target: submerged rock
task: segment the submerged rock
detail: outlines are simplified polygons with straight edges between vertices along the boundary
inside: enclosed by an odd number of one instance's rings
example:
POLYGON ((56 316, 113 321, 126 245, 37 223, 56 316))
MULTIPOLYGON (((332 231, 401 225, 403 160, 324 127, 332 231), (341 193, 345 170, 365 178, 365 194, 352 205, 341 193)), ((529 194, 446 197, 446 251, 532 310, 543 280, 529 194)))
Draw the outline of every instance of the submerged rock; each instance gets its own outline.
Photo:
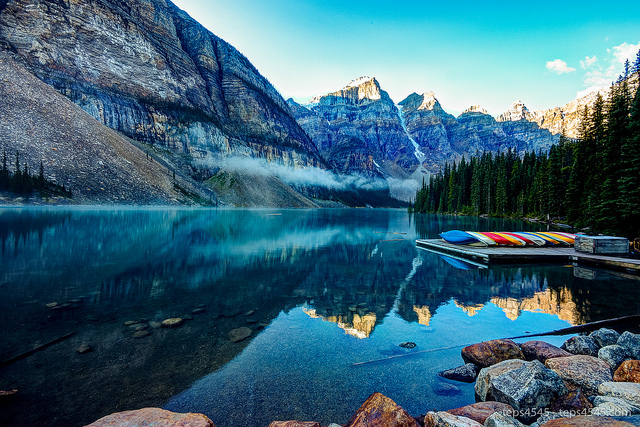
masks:
POLYGON ((85 427, 126 427, 149 426, 167 426, 215 427, 214 423, 207 417, 203 414, 191 413, 177 413, 157 408, 144 408, 142 409, 115 413, 104 417, 90 424, 85 427))
POLYGON ((172 328, 181 326, 184 322, 184 319, 180 318, 170 318, 163 320, 161 323, 161 327, 166 328, 172 328))
POLYGON ((150 331, 145 329, 146 330, 140 330, 135 332, 132 336, 134 338, 142 338, 151 335, 151 333, 150 331))
POLYGON ((451 369, 439 372, 438 375, 448 379, 464 382, 471 383, 475 381, 478 375, 479 371, 479 367, 472 363, 467 363, 467 364, 451 369))
POLYGON ((582 389, 586 394, 591 396, 597 394, 599 384, 613 380, 610 367, 608 363, 600 359, 591 356, 583 355, 577 355, 575 356, 550 359, 546 361, 546 366, 558 373, 562 379, 582 389))
POLYGON ((252 331, 250 328, 246 327, 240 327, 229 331, 227 335, 230 341, 234 343, 239 342, 247 338, 251 335, 252 331))
POLYGON ((463 393, 460 389, 454 385, 442 382, 438 382, 432 386, 433 392, 438 395, 443 396, 452 396, 457 395, 463 393))
POLYGON ((599 347, 595 339, 589 336, 578 335, 571 338, 564 342, 561 348, 575 355, 586 355, 596 357, 598 353, 599 347))
POLYGON ((403 408, 398 405, 391 399, 380 393, 375 392, 369 397, 352 417, 345 427, 419 427, 417 421, 408 414, 403 408))
POLYGON ((399 344, 400 347, 408 349, 412 349, 416 347, 416 343, 412 342, 403 342, 399 344))
POLYGON ((507 339, 493 340, 487 341, 471 345, 463 348, 461 352, 463 360, 468 363, 473 363, 483 368, 496 364, 505 360, 514 359, 519 359, 524 360, 525 358, 520 348, 514 341, 507 339))
POLYGON ((90 352, 93 351, 93 348, 87 344, 82 344, 76 349, 77 353, 81 354, 85 354, 90 352))

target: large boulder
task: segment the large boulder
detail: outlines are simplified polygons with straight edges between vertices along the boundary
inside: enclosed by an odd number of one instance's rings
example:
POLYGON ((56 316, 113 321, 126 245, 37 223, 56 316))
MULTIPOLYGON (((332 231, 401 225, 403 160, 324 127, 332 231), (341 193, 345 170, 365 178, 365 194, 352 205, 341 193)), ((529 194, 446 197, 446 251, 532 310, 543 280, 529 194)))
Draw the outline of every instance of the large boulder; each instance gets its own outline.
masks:
POLYGON ((635 425, 628 422, 616 420, 609 417, 595 416, 579 415, 579 416, 568 418, 560 418, 551 420, 542 425, 545 427, 632 427, 635 425))
POLYGON ((567 388, 558 374, 535 359, 534 361, 526 362, 520 367, 506 372, 493 378, 490 385, 491 393, 496 401, 511 405, 515 411, 516 418, 526 423, 531 423, 545 410, 554 399, 568 392, 567 388))
POLYGON ((603 396, 596 396, 593 403, 595 407, 591 411, 591 415, 612 416, 628 416, 640 414, 640 406, 639 406, 619 397, 603 396))
POLYGON ((523 360, 513 359, 501 362, 486 368, 481 369, 474 388, 477 399, 482 401, 493 400, 490 386, 492 379, 504 373, 521 367, 527 363, 523 360))
POLYGON ((604 382, 598 386, 598 393, 602 396, 608 396, 621 398, 635 405, 640 405, 640 383, 622 382, 604 382))
POLYGON ((566 394, 558 397, 550 404, 549 409, 552 412, 561 412, 573 414, 587 414, 588 412, 593 406, 586 394, 579 388, 572 389, 566 394))
POLYGON ((472 363, 466 363, 466 364, 455 368, 439 372, 438 375, 448 379, 464 382, 471 383, 475 381, 478 375, 479 371, 479 367, 472 363))
POLYGON ((203 414, 191 413, 177 413, 157 408, 144 408, 142 409, 115 413, 104 417, 88 425, 87 427, 136 427, 140 426, 171 427, 187 426, 194 427, 215 427, 214 423, 207 417, 203 414))
POLYGON ((346 427, 419 427, 417 421, 408 414, 403 408, 398 405, 391 399, 380 393, 375 392, 363 404, 345 426, 346 427))
POLYGON ((598 358, 604 360, 610 365, 612 370, 616 370, 624 360, 628 359, 629 350, 619 345, 615 344, 613 345, 608 345, 600 348, 598 352, 598 358))
POLYGON ((627 360, 622 362, 615 372, 613 376, 613 380, 617 382, 631 382, 640 383, 640 360, 627 360))
POLYGON ((538 360, 543 363, 550 358, 571 356, 572 354, 558 347, 543 341, 537 341, 529 341, 521 344, 521 348, 526 360, 538 360))
POLYGON ((634 334, 630 332, 626 331, 620 337, 617 342, 617 344, 627 349, 629 356, 635 359, 640 359, 640 334, 634 334))
POLYGON ((484 424, 488 417, 497 412, 508 414, 514 414, 514 409, 509 405, 504 403, 492 401, 485 402, 480 402, 458 408, 445 411, 456 416, 461 416, 469 418, 478 422, 484 424))
POLYGON ((546 366, 558 373, 560 377, 568 383, 582 389, 589 396, 596 395, 598 391, 598 386, 604 382, 612 381, 612 376, 610 367, 608 363, 595 357, 584 355, 577 355, 568 357, 548 359, 546 362, 546 366))
POLYGON ((490 366, 505 360, 514 359, 519 359, 524 360, 525 358, 520 348, 514 341, 507 339, 499 339, 479 343, 468 346, 462 349, 461 354, 466 363, 474 363, 482 368, 490 366))
POLYGON ((589 336, 595 340, 600 347, 604 347, 610 345, 617 344, 617 340, 619 339, 620 335, 617 331, 607 328, 602 328, 593 332, 589 336))
POLYGON ((575 355, 587 355, 597 357, 599 347, 595 339, 589 336, 579 335, 571 338, 564 342, 561 348, 575 355))
POLYGON ((429 411, 424 418, 424 427, 481 427, 484 425, 468 418, 451 414, 447 412, 435 412, 429 411))

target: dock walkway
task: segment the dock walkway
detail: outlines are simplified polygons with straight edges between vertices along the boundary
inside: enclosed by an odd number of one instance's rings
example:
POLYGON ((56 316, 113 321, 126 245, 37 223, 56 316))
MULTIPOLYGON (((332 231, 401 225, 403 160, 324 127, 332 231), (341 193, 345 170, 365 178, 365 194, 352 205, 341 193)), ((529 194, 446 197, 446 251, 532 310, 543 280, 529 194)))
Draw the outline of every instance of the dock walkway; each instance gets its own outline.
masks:
POLYGON ((509 246, 487 247, 451 244, 439 239, 417 239, 416 246, 438 253, 448 255, 486 264, 497 263, 559 262, 570 262, 586 264, 627 271, 636 274, 640 274, 640 260, 629 258, 599 255, 577 252, 571 247, 515 247, 509 246))

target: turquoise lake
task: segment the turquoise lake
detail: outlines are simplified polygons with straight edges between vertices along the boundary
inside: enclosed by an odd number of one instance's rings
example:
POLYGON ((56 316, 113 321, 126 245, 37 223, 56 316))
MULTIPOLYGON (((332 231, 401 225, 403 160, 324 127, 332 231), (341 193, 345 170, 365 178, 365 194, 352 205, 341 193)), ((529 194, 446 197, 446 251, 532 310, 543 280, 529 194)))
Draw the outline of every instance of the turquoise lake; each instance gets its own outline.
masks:
MULTIPOLYGON (((460 348, 478 341, 546 331, 639 312, 640 290, 638 278, 626 274, 567 264, 508 265, 474 269, 415 246, 415 238, 435 238, 445 230, 537 230, 542 226, 511 220, 409 214, 403 210, 344 209, 300 210, 231 210, 152 208, 0 208, 0 320, 2 327, 0 346, 0 390, 18 389, 14 396, 0 400, 0 425, 84 425, 112 412, 155 406, 179 412, 203 412, 218 426, 267 426, 271 421, 295 419, 344 424, 372 392, 382 392, 416 416, 433 409, 444 410, 475 402, 473 385, 445 380, 436 372, 461 365, 460 348), (185 319, 181 327, 159 328, 161 320, 176 317, 185 319), (230 331, 249 333, 244 340, 231 339, 230 331), (412 350, 398 346, 406 341, 417 344, 412 350), (77 352, 84 345, 91 351, 77 352)), ((559 346, 567 337, 554 336, 543 339, 559 346)))

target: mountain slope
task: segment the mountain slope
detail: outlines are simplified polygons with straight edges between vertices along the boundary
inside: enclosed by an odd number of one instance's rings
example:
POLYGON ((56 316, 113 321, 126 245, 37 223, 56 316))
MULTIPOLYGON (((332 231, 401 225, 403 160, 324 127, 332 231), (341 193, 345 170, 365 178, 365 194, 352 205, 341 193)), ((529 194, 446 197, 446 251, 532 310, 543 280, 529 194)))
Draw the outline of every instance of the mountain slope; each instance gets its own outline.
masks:
POLYGON ((287 104, 269 82, 236 49, 207 30, 167 0, 135 0, 127 2, 112 0, 87 0, 70 2, 11 0, 0 2, 0 45, 16 54, 33 74, 66 96, 99 121, 126 136, 147 145, 172 166, 176 173, 202 182, 217 172, 220 160, 230 156, 258 157, 293 167, 327 167, 315 146, 293 118, 287 104))
POLYGON ((16 151, 20 153, 21 162, 30 159, 29 168, 34 171, 42 160, 46 177, 72 190, 74 203, 129 204, 193 204, 194 200, 185 197, 185 193, 190 193, 207 200, 216 198, 212 193, 200 190, 198 185, 179 176, 174 179, 172 170, 152 158, 122 135, 103 125, 55 90, 35 77, 6 51, 0 51, 0 114, 3 124, 0 133, 0 148, 11 158, 16 151))

